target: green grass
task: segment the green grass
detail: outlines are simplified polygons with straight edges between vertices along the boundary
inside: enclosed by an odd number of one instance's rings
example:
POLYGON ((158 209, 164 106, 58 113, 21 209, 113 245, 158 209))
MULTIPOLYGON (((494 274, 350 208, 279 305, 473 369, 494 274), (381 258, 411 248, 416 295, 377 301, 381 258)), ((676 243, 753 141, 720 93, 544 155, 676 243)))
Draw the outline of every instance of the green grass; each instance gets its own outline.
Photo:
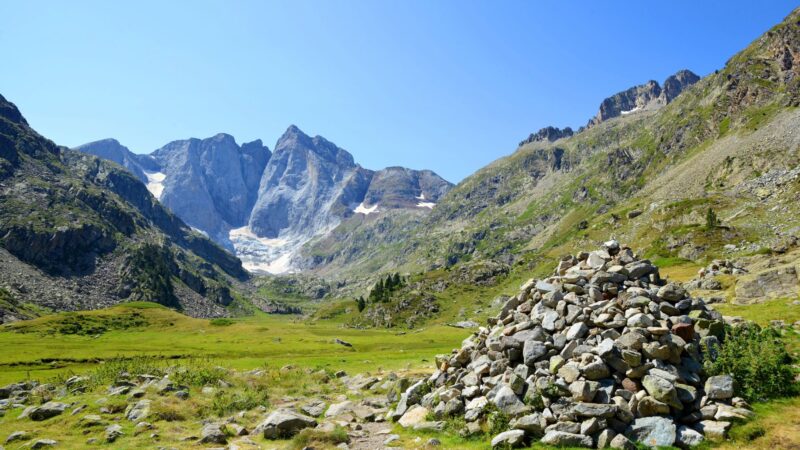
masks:
POLYGON ((207 320, 190 318, 165 308, 121 305, 106 310, 60 314, 0 327, 0 384, 31 378, 45 379, 73 372, 84 372, 107 360, 147 355, 171 360, 185 358, 213 359, 223 366, 236 369, 251 369, 264 366, 275 367, 291 364, 301 367, 318 367, 357 372, 399 369, 408 366, 431 366, 435 354, 448 352, 459 345, 470 332, 442 325, 435 325, 401 334, 396 330, 375 329, 363 330, 345 328, 337 321, 302 322, 291 317, 262 315, 236 320, 226 326, 214 326, 207 320), (124 329, 111 329, 99 335, 61 334, 54 331, 75 315, 90 318, 127 315, 136 310, 147 321, 146 325, 124 329), (333 342, 336 337, 352 343, 352 348, 344 347, 333 342))

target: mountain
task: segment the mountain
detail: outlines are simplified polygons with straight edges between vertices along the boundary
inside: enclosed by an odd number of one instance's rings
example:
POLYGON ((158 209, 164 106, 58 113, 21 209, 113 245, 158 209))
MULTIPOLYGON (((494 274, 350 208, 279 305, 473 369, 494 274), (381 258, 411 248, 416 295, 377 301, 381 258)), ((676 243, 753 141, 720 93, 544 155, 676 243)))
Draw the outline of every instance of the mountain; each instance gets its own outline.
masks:
POLYGON ((800 135, 795 131, 800 124, 800 11, 796 11, 726 63, 725 67, 697 81, 689 71, 680 71, 661 86, 654 82, 634 87, 604 100, 592 125, 573 133, 548 128, 525 141, 516 151, 482 168, 447 192, 428 216, 399 220, 388 217, 356 224, 344 222, 325 238, 311 241, 302 251, 307 266, 331 278, 354 279, 364 275, 397 271, 422 276, 390 304, 367 306, 363 316, 384 324, 388 317, 435 309, 437 299, 448 302, 455 294, 447 293, 466 283, 496 283, 548 268, 562 256, 613 237, 642 250, 644 256, 667 264, 690 263, 706 265, 715 258, 735 258, 787 250, 800 235, 796 220, 800 210, 795 199, 800 195, 800 135), (415 297, 423 298, 423 304, 412 303, 415 297))
MULTIPOLYGON (((209 240, 195 232, 158 202, 139 179, 116 164, 56 145, 32 130, 15 105, 0 96, 0 289, 5 300, 0 305, 0 320, 25 317, 26 311, 94 309, 125 301, 140 300, 155 301, 196 316, 218 316, 227 314, 227 307, 233 303, 235 285, 248 277, 239 260, 209 240)), ((111 155, 131 164, 135 162, 122 146, 110 141, 103 144, 111 155)))
POLYGON ((356 164, 352 155, 321 136, 310 137, 292 124, 278 140, 273 154, 260 140, 239 145, 231 135, 221 134, 205 139, 190 139, 173 141, 148 155, 134 154, 115 140, 109 139, 82 145, 77 150, 114 161, 127 169, 146 184, 151 193, 185 222, 236 254, 250 271, 280 273, 297 269, 303 265, 298 256, 300 250, 309 240, 324 236, 346 219, 356 216, 380 215, 389 213, 415 216, 429 213, 435 203, 453 185, 431 171, 392 167, 373 172, 356 164))
POLYGON ((232 135, 218 134, 210 138, 173 141, 155 151, 150 155, 159 165, 159 172, 163 174, 163 192, 158 199, 190 225, 204 232, 221 244, 231 249, 231 244, 227 241, 229 230, 246 225, 255 200, 262 172, 272 154, 259 140, 238 146, 232 135))
POLYGON ((597 115, 589 121, 587 127, 591 127, 610 119, 644 110, 653 109, 663 106, 669 103, 687 88, 697 82, 701 78, 689 70, 682 70, 664 80, 663 88, 653 79, 644 84, 630 88, 605 99, 601 104, 597 115))

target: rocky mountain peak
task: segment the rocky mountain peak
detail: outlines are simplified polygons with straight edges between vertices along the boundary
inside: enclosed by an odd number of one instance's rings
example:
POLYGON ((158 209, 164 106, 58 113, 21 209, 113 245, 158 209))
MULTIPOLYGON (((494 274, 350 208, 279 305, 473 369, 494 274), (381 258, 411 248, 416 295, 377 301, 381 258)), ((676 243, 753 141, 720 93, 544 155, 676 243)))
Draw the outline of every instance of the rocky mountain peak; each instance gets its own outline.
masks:
POLYGON ((566 127, 562 129, 552 126, 548 126, 541 129, 535 133, 531 133, 528 138, 520 142, 519 147, 529 143, 544 141, 552 142, 565 137, 571 137, 574 133, 571 127, 566 127))
POLYGON ((276 144, 275 151, 276 155, 285 152, 310 152, 327 161, 346 167, 355 167, 354 157, 345 150, 340 148, 323 137, 318 135, 312 138, 294 125, 290 125, 281 137, 276 144))
POLYGON ((650 80, 643 84, 629 88, 603 100, 596 116, 588 122, 587 127, 592 127, 609 119, 663 106, 670 102, 687 88, 698 81, 700 77, 688 70, 684 69, 677 72, 666 79, 663 87, 654 80, 650 80))

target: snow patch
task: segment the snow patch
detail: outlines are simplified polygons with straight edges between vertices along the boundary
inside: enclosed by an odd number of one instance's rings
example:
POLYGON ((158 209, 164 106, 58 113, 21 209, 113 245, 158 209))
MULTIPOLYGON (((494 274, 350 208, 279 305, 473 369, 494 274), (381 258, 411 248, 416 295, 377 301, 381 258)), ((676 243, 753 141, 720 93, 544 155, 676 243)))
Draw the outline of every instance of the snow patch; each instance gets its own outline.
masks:
POLYGON ((420 207, 432 209, 436 204, 437 203, 431 202, 420 202, 415 206, 420 207))
POLYGON ((642 107, 637 106, 630 110, 626 111, 621 111, 620 115, 627 115, 632 114, 639 111, 643 109, 642 107))
POLYGON ((415 197, 416 199, 421 200, 425 200, 425 196, 424 193, 419 194, 421 195, 415 197))
POLYGON ((372 213, 377 213, 378 204, 374 205, 370 207, 366 207, 362 201, 353 211, 353 212, 368 215, 372 213))
POLYGON ((251 273, 263 273, 280 274, 293 272, 291 259, 295 252, 308 240, 300 237, 295 239, 285 238, 263 238, 256 235, 248 226, 229 230, 228 236, 234 248, 236 256, 242 261, 242 266, 251 273))
POLYGON ((158 199, 160 200, 164 187, 164 181, 167 175, 162 172, 154 172, 144 171, 147 178, 146 186, 148 190, 152 194, 158 199))

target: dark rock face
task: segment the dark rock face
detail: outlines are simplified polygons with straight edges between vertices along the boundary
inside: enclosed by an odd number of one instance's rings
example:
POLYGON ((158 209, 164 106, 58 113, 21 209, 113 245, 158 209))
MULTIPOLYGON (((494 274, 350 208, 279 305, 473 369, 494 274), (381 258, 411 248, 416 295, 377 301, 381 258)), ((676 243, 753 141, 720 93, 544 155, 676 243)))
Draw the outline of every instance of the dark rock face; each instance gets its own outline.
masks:
POLYGON ((571 127, 566 127, 562 129, 550 126, 549 126, 539 130, 538 132, 530 134, 528 138, 520 142, 519 147, 529 143, 545 141, 552 142, 565 137, 571 137, 574 133, 571 127))
POLYGON ((270 150, 257 141, 238 146, 231 135, 219 134, 211 138, 174 141, 153 152, 152 156, 166 176, 163 182, 163 192, 160 197, 161 202, 192 226, 206 232, 218 242, 226 244, 228 230, 245 224, 255 201, 260 175, 270 158, 270 150))
MULTIPOLYGON (((140 299, 159 302, 198 316, 225 315, 223 307, 231 301, 229 277, 247 278, 240 261, 209 240, 194 232, 148 193, 147 187, 128 170, 94 156, 60 147, 39 135, 29 127, 14 105, 0 97, 0 181, 0 286, 5 286, 3 296, 13 299, 8 304, 21 308, 19 313, 4 311, 3 318, 24 317, 27 313, 21 305, 29 303, 56 310, 95 309, 128 300, 140 299), (174 276, 186 283, 173 285, 171 281, 174 276)), ((136 161, 126 149, 111 141, 93 146, 110 150, 108 154, 130 165, 136 161)))
POLYGON ((665 80, 663 87, 653 80, 641 85, 632 87, 603 100, 600 106, 598 114, 588 122, 587 127, 596 125, 612 118, 637 112, 643 110, 658 108, 670 102, 688 87, 699 81, 700 77, 688 70, 681 70, 665 80))

